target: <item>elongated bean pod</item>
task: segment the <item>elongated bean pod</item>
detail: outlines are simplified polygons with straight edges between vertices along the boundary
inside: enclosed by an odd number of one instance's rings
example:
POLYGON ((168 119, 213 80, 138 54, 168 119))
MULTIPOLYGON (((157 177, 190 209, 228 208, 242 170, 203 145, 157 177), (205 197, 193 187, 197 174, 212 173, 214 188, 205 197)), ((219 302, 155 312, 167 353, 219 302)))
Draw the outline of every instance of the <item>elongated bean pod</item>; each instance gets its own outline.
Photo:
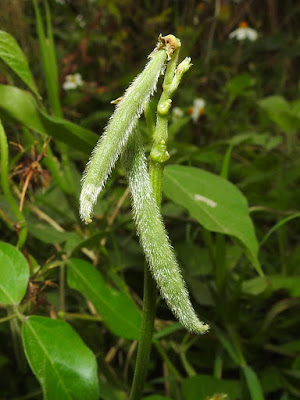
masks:
POLYGON ((156 203, 152 189, 141 139, 139 134, 135 132, 130 138, 122 157, 132 196, 133 204, 133 212, 138 234, 148 262, 150 269, 163 297, 174 314, 188 331, 196 333, 205 333, 210 327, 199 320, 194 310, 192 305, 174 253, 164 226, 161 215, 156 203))
POLYGON ((80 215, 83 221, 87 223, 91 222, 93 207, 96 202, 97 198, 118 158, 127 142, 129 137, 146 105, 156 88, 158 79, 163 70, 168 53, 167 48, 165 48, 159 43, 156 49, 150 55, 150 60, 141 74, 137 76, 118 103, 114 112, 111 117, 107 126, 93 151, 82 178, 82 188, 80 198, 80 215))

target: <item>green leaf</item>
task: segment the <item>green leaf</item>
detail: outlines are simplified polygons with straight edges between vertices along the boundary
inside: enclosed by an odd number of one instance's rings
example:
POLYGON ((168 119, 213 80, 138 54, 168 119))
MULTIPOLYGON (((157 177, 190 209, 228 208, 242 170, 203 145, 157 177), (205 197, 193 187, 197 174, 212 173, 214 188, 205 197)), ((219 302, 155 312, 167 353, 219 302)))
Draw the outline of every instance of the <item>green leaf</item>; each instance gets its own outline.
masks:
POLYGON ((16 41, 11 35, 6 32, 0 30, 0 58, 14 71, 33 92, 40 98, 40 96, 35 86, 28 64, 27 60, 23 52, 16 41))
POLYGON ((270 282, 268 278, 262 277, 256 277, 251 279, 243 281, 242 284, 242 289, 243 293, 251 295, 256 296, 262 293, 269 287, 270 287, 270 282))
POLYGON ((270 119, 274 122, 286 133, 295 133, 300 127, 300 118, 297 109, 293 110, 292 105, 286 101, 283 97, 279 96, 270 96, 259 101, 258 103, 261 108, 266 111, 270 119))
POLYGON ((250 392, 251 398, 253 400, 264 400, 264 397, 262 389, 258 378, 256 374, 250 366, 247 365, 242 367, 242 370, 244 374, 249 392, 250 392))
POLYGON ((249 216, 247 200, 239 190, 239 189, 228 181, 218 176, 203 170, 191 167, 173 165, 165 167, 164 182, 164 193, 177 204, 183 207, 206 229, 210 231, 226 234, 234 237, 240 240, 245 247, 248 257, 255 267, 259 274, 263 275, 257 256, 258 250, 258 245, 252 221, 249 216))
POLYGON ((300 296, 300 276, 290 276, 274 275, 270 275, 266 277, 258 277, 248 280, 244 281, 242 284, 242 291, 247 294, 254 295, 259 295, 267 289, 271 292, 269 293, 279 290, 286 290, 290 296, 295 297, 300 296))
POLYGON ((29 269, 27 261, 21 252, 15 247, 7 243, 0 242, 0 303, 12 305, 20 303, 26 292, 29 276, 29 269))
POLYGON ((216 394, 227 394, 230 400, 235 400, 240 399, 241 394, 241 390, 239 381, 235 380, 231 380, 219 379, 213 377, 209 375, 196 375, 188 378, 183 381, 183 394, 185 400, 205 400, 209 398, 216 394))
POLYGON ((57 140, 68 144, 71 148, 75 148, 84 152, 89 153, 97 141, 97 137, 94 133, 64 119, 48 115, 38 107, 35 99, 32 94, 13 86, 5 85, 0 85, 0 118, 8 117, 20 123, 37 132, 51 136, 57 140))
POLYGON ((274 275, 272 276, 268 276, 268 278, 271 283, 271 287, 273 291, 284 289, 288 292, 290 296, 295 297, 300 296, 300 276, 290 276, 274 275))
POLYGON ((138 339, 140 330, 141 320, 141 315, 136 305, 128 295, 112 288, 106 283, 98 270, 91 264, 83 260, 72 258, 68 268, 68 283, 70 287, 79 291, 80 293, 91 301, 107 326, 115 335, 129 339, 138 339))
POLYGON ((29 217, 27 221, 27 226, 30 233, 35 237, 41 241, 45 243, 60 243, 64 242, 70 238, 74 238, 74 233, 76 232, 59 231, 51 226, 35 218, 29 217))
POLYGON ((37 316, 32 316, 24 321, 22 328, 22 337, 25 353, 31 368, 39 381, 42 387, 44 399, 51 400, 80 400, 84 399, 95 400, 99 399, 99 393, 97 373, 97 365, 95 356, 69 324, 63 321, 55 320, 49 318, 37 316))
POLYGON ((250 76, 250 75, 246 73, 235 77, 226 83, 225 89, 229 92, 232 97, 237 97, 237 96, 245 94, 246 89, 254 85, 255 83, 255 79, 250 76))

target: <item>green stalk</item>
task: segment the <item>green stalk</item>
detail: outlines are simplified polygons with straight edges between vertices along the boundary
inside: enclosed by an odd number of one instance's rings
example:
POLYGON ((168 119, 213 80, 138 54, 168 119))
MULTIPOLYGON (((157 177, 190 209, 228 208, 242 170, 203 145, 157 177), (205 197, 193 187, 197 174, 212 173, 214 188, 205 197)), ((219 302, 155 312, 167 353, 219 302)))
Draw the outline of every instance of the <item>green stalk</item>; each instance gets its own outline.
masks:
MULTIPOLYGON (((43 1, 44 5, 46 26, 46 34, 44 27, 43 22, 37 1, 33 0, 37 26, 37 31, 42 59, 44 68, 48 99, 52 111, 55 116, 62 118, 63 114, 59 96, 58 72, 54 39, 49 5, 47 0, 43 1)), ((70 208, 76 208, 72 194, 75 192, 72 178, 70 160, 68 154, 68 150, 66 145, 62 143, 58 143, 57 146, 60 152, 64 172, 64 176, 62 179, 58 170, 55 178, 59 178, 60 186, 63 190, 70 208)), ((60 272, 59 276, 60 286, 60 306, 62 311, 64 311, 65 305, 65 267, 60 265, 60 272)), ((49 160, 45 162, 52 168, 52 171, 56 169, 56 161, 51 162, 49 160)), ((49 148, 47 152, 50 153, 51 149, 49 148)))
POLYGON ((154 322, 155 317, 157 293, 156 284, 148 268, 144 268, 144 291, 141 329, 137 356, 133 381, 130 396, 130 400, 140 400, 143 392, 144 384, 147 374, 151 351, 154 322))
POLYGON ((7 306, 7 311, 9 319, 10 328, 12 336, 13 347, 18 368, 21 373, 25 373, 27 370, 28 366, 25 355, 22 342, 21 336, 21 332, 20 323, 18 319, 19 318, 13 318, 11 317, 16 315, 19 316, 19 313, 16 313, 16 309, 15 306, 7 306))
MULTIPOLYGON (((63 114, 59 96, 58 71, 54 39, 49 5, 47 0, 44 0, 44 4, 46 25, 46 33, 45 31, 42 18, 39 7, 36 0, 33 0, 33 3, 35 12, 37 32, 43 65, 45 76, 46 85, 49 104, 52 111, 55 116, 62 118, 63 114)), ((67 151, 67 146, 62 143, 58 143, 57 145, 61 155, 62 162, 64 169, 64 182, 59 186, 65 190, 63 190, 69 203, 72 207, 72 202, 69 195, 70 193, 74 192, 72 176, 71 171, 71 167, 67 151)))
POLYGON ((57 66, 56 59, 53 35, 51 22, 50 11, 48 4, 46 0, 44 0, 44 5, 45 9, 46 19, 47 36, 46 36, 40 11, 37 0, 33 0, 33 4, 35 13, 36 21, 36 26, 42 60, 44 69, 48 99, 53 112, 57 116, 62 117, 62 112, 61 107, 59 99, 58 80, 57 66))
MULTIPOLYGON (((144 272, 144 285, 143 308, 142 321, 139 344, 133 381, 130 396, 130 400, 138 400, 141 398, 147 373, 150 358, 156 308, 157 291, 155 282, 149 269, 145 267, 144 272)), ((163 162, 155 162, 151 157, 150 166, 150 180, 153 193, 159 210, 161 206, 163 169, 163 162)), ((154 132, 153 137, 154 145, 151 151, 155 151, 157 145, 160 141, 161 132, 163 132, 163 139, 167 140, 167 126, 168 116, 159 121, 154 132), (163 128, 160 124, 163 123, 163 128)), ((178 57, 178 51, 176 51, 168 65, 164 80, 165 84, 166 79, 170 80, 170 68, 173 72, 172 77, 173 78, 175 68, 174 66, 178 57)), ((164 102, 168 99, 164 97, 164 91, 162 97, 164 102)))
POLYGON ((8 171, 8 144, 6 135, 2 124, 0 119, 0 143, 1 165, 1 183, 5 197, 11 209, 15 215, 18 221, 18 224, 20 228, 19 237, 17 245, 18 249, 22 248, 26 240, 27 234, 27 228, 25 219, 16 202, 11 192, 9 184, 8 171))
MULTIPOLYGON (((190 59, 186 59, 176 70, 180 43, 176 38, 170 35, 170 39, 175 41, 176 48, 171 57, 166 71, 163 86, 163 91, 157 107, 157 121, 156 128, 153 135, 153 146, 151 151, 150 170, 150 181, 155 201, 159 213, 161 207, 162 185, 164 163, 170 158, 166 148, 166 143, 168 136, 168 114, 171 104, 171 96, 177 88, 183 74, 191 67, 190 59)), ((155 315, 157 291, 156 290, 156 284, 148 268, 145 268, 144 277, 144 291, 142 323, 138 351, 130 397, 130 400, 140 400, 143 392, 144 383, 146 378, 150 356, 155 315)), ((134 207, 140 237, 147 254, 147 245, 148 235, 147 228, 144 229, 141 215, 137 215, 140 211, 137 203, 134 207)), ((129 155, 125 164, 129 170, 129 179, 131 182, 131 191, 136 184, 132 181, 138 180, 137 175, 138 175, 137 164, 142 161, 136 161, 136 165, 134 168, 132 160, 128 162, 129 155)), ((131 147, 132 159, 140 157, 138 154, 139 140, 136 136, 135 142, 129 143, 131 147)), ((156 279, 163 271, 155 271, 152 265, 152 271, 156 279)), ((134 202, 140 201, 138 193, 132 193, 134 202)), ((160 284, 161 293, 165 296, 170 294, 168 288, 166 293, 164 290, 160 284)), ((198 323, 204 331, 207 327, 198 323)), ((149 209, 148 221, 150 224, 150 211, 149 209)), ((149 195, 144 192, 144 196, 149 195)), ((151 259, 150 264, 151 269, 151 259)))
POLYGON ((50 104, 54 114, 59 117, 63 117, 63 114, 60 101, 59 94, 58 75, 58 71, 56 55, 53 32, 51 19, 51 15, 49 5, 47 0, 44 0, 45 14, 46 20, 47 40, 45 44, 48 51, 48 58, 44 61, 49 64, 49 69, 50 74, 47 78, 47 84, 51 91, 51 98, 49 97, 50 104))

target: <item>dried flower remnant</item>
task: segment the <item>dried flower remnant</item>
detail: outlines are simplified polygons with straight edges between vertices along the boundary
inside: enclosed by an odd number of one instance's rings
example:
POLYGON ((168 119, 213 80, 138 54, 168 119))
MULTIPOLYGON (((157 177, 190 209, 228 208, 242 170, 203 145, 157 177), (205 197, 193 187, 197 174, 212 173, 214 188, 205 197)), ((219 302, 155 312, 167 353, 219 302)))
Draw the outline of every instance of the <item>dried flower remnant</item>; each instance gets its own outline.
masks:
POLYGON ((235 39, 241 41, 248 40, 253 41, 257 40, 258 36, 258 35, 257 31, 252 28, 249 27, 247 22, 242 22, 239 24, 239 28, 235 30, 229 34, 229 39, 235 39))

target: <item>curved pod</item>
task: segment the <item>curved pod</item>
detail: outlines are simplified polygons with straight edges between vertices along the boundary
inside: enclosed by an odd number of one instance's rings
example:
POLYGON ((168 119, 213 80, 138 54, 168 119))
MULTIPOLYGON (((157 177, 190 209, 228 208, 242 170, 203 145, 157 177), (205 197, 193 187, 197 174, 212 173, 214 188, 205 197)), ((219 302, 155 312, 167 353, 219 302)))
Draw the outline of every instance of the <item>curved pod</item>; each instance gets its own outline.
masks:
POLYGON ((140 135, 134 134, 129 141, 126 150, 123 155, 123 161, 128 179, 133 202, 133 212, 140 241, 145 253, 150 269, 163 297, 174 314, 188 331, 196 333, 204 333, 208 331, 209 326, 198 319, 192 305, 174 253, 162 221, 162 217, 156 203, 152 189, 140 135))
POLYGON ((150 54, 150 60, 141 74, 137 76, 118 103, 114 112, 111 117, 107 126, 93 151, 82 178, 82 188, 80 198, 80 215, 83 221, 87 223, 91 222, 93 207, 96 202, 97 198, 105 183, 120 154, 123 150, 139 118, 155 89, 159 77, 163 70, 165 62, 167 58, 167 50, 159 47, 150 54))

